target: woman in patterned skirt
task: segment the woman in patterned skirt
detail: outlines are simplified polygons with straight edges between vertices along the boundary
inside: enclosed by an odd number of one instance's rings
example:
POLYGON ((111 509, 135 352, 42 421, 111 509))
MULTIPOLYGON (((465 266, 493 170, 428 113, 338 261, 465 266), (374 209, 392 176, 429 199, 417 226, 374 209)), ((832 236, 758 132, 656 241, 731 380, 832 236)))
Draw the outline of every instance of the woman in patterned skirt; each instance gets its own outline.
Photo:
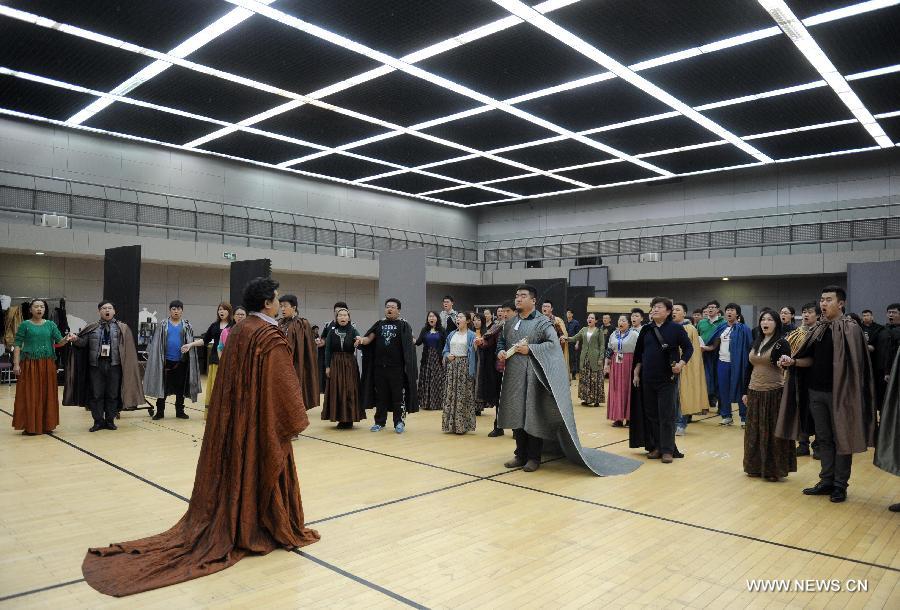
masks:
POLYGON ((442 356, 446 335, 438 314, 434 311, 428 311, 426 322, 415 342, 416 346, 424 346, 420 363, 417 390, 417 394, 420 407, 424 410, 441 410, 443 407, 445 387, 445 372, 442 363, 442 356))
POLYGON ((604 371, 609 375, 609 394, 607 402, 607 419, 614 421, 613 427, 623 427, 630 418, 633 355, 636 347, 639 332, 629 326, 629 318, 622 314, 618 319, 617 328, 608 339, 604 371))
POLYGON ((360 334, 351 323, 349 310, 345 308, 338 308, 335 317, 336 322, 325 338, 325 375, 328 381, 326 388, 321 419, 337 422, 337 429, 351 429, 354 423, 366 418, 365 412, 361 407, 359 400, 360 373, 356 358, 354 340, 360 334))
POLYGON ((469 327, 471 322, 471 313, 461 312, 456 315, 457 329, 449 334, 444 347, 443 354, 447 362, 446 379, 446 387, 443 407, 442 430, 449 433, 462 434, 476 429, 476 411, 474 395, 474 379, 476 371, 476 357, 474 344, 475 334, 469 327))
POLYGON ((605 337, 601 329, 597 327, 595 314, 591 313, 587 315, 587 326, 583 327, 573 336, 563 338, 569 343, 581 343, 579 362, 580 370, 578 388, 578 395, 582 406, 598 406, 605 401, 603 365, 606 347, 605 337))

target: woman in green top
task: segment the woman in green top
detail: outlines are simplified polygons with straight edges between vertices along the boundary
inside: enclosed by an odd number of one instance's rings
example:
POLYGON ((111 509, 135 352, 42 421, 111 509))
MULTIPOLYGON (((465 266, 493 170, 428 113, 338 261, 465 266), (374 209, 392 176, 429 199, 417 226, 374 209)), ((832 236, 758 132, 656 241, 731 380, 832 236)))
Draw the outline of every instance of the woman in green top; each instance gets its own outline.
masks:
POLYGON ((603 366, 606 346, 605 334, 596 324, 596 315, 592 313, 587 315, 587 326, 581 328, 576 335, 564 339, 569 343, 581 342, 580 363, 578 391, 578 395, 582 406, 598 406, 605 401, 603 366))
POLYGON ((23 430, 24 435, 33 435, 51 432, 59 423, 58 385, 55 347, 59 347, 72 340, 72 335, 64 338, 55 322, 43 319, 47 309, 45 301, 35 299, 30 305, 31 319, 23 321, 17 329, 15 338, 14 371, 17 377, 16 396, 14 406, 13 427, 17 430, 23 430))

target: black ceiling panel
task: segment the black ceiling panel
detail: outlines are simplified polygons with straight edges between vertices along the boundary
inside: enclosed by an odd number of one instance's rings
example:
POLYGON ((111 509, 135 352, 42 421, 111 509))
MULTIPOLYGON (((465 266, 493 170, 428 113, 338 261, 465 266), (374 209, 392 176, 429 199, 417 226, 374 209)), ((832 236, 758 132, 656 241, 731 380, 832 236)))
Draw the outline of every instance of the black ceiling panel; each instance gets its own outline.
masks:
POLYGON ((288 101, 286 98, 205 74, 177 66, 172 66, 161 74, 136 88, 130 95, 137 99, 225 121, 237 122, 288 101))
POLYGON ((691 105, 697 105, 754 94, 820 80, 819 74, 785 35, 778 36, 703 55, 683 61, 668 64, 642 71, 641 75, 682 101, 691 105))
POLYGON ((856 123, 847 125, 783 135, 758 140, 754 140, 750 143, 762 152, 776 160, 823 153, 874 146, 876 142, 860 124, 856 123))
POLYGON ((900 7, 895 7, 873 11, 848 18, 817 25, 809 28, 810 33, 840 72, 845 75, 900 63, 900 7))
POLYGON ((580 131, 672 111, 671 108, 621 79, 616 78, 609 80, 528 101, 517 105, 530 113, 572 130, 580 131))
POLYGON ((237 131, 202 145, 199 148, 233 156, 273 164, 277 164, 317 152, 319 150, 241 131, 237 131))
POLYGON ((343 155, 331 154, 292 167, 296 169, 349 180, 354 180, 393 170, 392 167, 343 155))
POLYGON ((697 144, 721 140, 721 138, 695 122, 683 116, 650 122, 594 134, 591 137, 628 154, 637 154, 664 150, 697 144))
POLYGON ((627 65, 768 27, 774 25, 767 12, 756 2, 741 2, 739 7, 733 1, 711 0, 670 0, 663 2, 627 2, 582 1, 556 11, 550 18, 613 58, 627 65))
POLYGON ((309 104, 300 107, 255 124, 256 128, 313 142, 326 146, 336 146, 383 133, 389 130, 378 125, 346 115, 309 104))
POLYGON ((870 112, 875 114, 900 110, 900 72, 886 75, 850 81, 849 84, 870 112))
POLYGON ((218 125, 173 114, 124 103, 116 102, 86 121, 87 126, 133 135, 174 144, 184 144, 220 128, 218 125))
POLYGON ((398 70, 387 75, 335 94, 324 99, 328 103, 369 115, 404 126, 409 126, 431 119, 452 114, 478 106, 478 102, 398 70))
POLYGON ((417 0, 331 0, 325 2, 313 2, 309 0, 279 0, 273 7, 382 52, 399 57, 507 16, 507 12, 495 4, 478 0, 454 0, 450 2, 424 2, 417 0))
POLYGON ((739 136, 744 136, 853 118, 851 113, 831 88, 826 86, 791 94, 761 99, 739 104, 706 110, 702 113, 739 136))
POLYGON ((451 202, 467 205, 489 201, 493 201, 505 199, 509 199, 509 197, 500 193, 471 187, 438 193, 428 196, 451 202))
POLYGON ((98 98, 91 95, 79 93, 10 76, 2 75, 0 79, 0 107, 52 119, 64 121, 83 108, 98 98))
POLYGON ((423 138, 407 134, 403 134, 353 149, 355 153, 411 167, 463 156, 468 154, 463 151, 432 142, 423 138))
POLYGON ((191 55, 189 60, 274 85, 295 93, 306 94, 382 65, 364 56, 332 44, 260 15, 255 15, 191 55))
POLYGON ((517 26, 469 43, 428 59, 418 64, 423 68, 498 99, 504 99, 605 71, 600 65, 534 27, 517 26))
POLYGON ((502 157, 523 163, 539 169, 548 170, 601 161, 612 158, 609 154, 577 141, 569 139, 546 144, 508 151, 498 154, 502 157))
POLYGON ((162 0, 142 1, 128 0, 5 0, 3 4, 64 23, 131 42, 158 51, 167 52, 208 25, 236 8, 228 3, 214 0, 162 0))
POLYGON ((558 173, 560 175, 586 183, 594 186, 635 180, 657 176, 658 174, 637 165, 627 162, 612 163, 558 173))
POLYGON ((900 144, 900 116, 887 119, 883 119, 879 120, 879 123, 886 133, 895 144, 900 144))
POLYGON ((0 65, 7 68, 30 73, 94 89, 108 91, 115 87, 151 62, 147 57, 67 34, 0 16, 0 33, 2 40, 0 47, 0 65))
POLYGON ((513 145, 554 136, 557 134, 508 113, 498 110, 494 110, 435 126, 424 131, 429 134, 484 151, 513 145))
POLYGON ((489 186, 520 195, 535 195, 579 188, 575 185, 541 175, 524 178, 500 182, 492 183, 489 186))
POLYGON ((428 170, 454 178, 470 182, 479 182, 521 175, 529 172, 509 165, 481 157, 437 166, 428 170))
MULTIPOLYGON (((731 145, 721 145, 721 146, 669 154, 646 159, 659 167, 675 173, 684 173, 721 168, 757 162, 754 157, 731 145)), ((757 145, 757 141, 751 144, 757 145)))
POLYGON ((382 178, 367 183, 373 185, 409 193, 420 193, 454 186, 459 183, 435 177, 412 172, 407 172, 382 178))

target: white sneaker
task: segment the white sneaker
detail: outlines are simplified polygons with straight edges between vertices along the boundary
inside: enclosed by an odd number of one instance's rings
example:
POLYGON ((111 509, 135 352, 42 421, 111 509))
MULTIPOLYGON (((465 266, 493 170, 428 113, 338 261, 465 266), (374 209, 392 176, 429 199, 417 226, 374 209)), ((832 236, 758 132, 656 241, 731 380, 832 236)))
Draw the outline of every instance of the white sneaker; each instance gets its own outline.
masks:
POLYGON ((685 428, 681 426, 676 426, 675 436, 685 436, 686 432, 685 428))
POLYGON ((720 423, 721 426, 729 426, 733 425, 733 418, 729 417, 727 418, 723 418, 723 419, 720 423))

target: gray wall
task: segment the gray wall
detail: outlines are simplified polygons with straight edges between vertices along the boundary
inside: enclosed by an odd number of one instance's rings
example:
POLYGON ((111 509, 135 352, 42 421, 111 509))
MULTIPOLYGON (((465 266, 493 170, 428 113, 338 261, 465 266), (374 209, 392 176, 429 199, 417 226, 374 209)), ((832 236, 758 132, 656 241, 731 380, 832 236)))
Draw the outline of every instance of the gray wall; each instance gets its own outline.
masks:
MULTIPOLYGON (((420 321, 425 319, 426 306, 425 249, 411 249, 382 252, 380 256, 380 275, 378 287, 379 299, 379 304, 383 304, 387 298, 394 298, 399 299, 401 306, 401 317, 408 321, 414 332, 418 329, 420 321)), ((366 332, 363 327, 360 332, 366 332)))
POLYGON ((900 260, 887 262, 848 264, 847 285, 848 309, 857 312, 863 309, 871 309, 876 320, 883 324, 886 319, 885 314, 887 305, 900 302, 900 260))

